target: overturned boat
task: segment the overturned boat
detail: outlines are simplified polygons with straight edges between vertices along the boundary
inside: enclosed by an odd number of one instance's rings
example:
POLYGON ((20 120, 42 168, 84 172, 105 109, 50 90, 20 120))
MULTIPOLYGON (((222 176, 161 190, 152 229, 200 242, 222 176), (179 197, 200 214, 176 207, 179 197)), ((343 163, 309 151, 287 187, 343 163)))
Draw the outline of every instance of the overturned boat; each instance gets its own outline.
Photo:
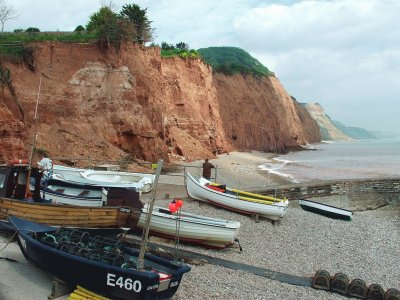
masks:
POLYGON ((299 199, 299 204, 301 208, 305 210, 332 218, 346 220, 352 220, 353 216, 353 212, 352 211, 337 207, 305 199, 299 199))

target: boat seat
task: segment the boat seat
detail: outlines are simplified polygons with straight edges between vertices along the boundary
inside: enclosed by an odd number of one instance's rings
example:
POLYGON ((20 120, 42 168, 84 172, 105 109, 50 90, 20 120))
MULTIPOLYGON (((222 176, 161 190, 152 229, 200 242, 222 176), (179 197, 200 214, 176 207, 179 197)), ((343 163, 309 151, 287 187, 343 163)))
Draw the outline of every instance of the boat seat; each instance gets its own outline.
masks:
POLYGON ((82 192, 77 195, 79 197, 86 196, 91 192, 87 190, 83 190, 82 192))
POLYGON ((159 212, 169 214, 173 214, 167 209, 161 208, 160 207, 159 212))
POLYGON ((65 191, 65 189, 56 189, 55 192, 60 193, 64 193, 65 191))

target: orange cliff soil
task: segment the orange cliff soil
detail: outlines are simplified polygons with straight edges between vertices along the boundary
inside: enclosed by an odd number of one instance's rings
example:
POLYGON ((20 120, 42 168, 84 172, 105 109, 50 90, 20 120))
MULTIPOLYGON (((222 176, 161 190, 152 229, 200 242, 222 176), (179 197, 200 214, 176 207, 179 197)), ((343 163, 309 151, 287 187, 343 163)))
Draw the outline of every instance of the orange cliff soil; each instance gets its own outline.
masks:
POLYGON ((159 48, 144 48, 131 44, 124 45, 120 51, 101 51, 94 44, 69 44, 48 42, 35 44, 35 72, 22 65, 8 64, 17 99, 4 86, 0 91, 0 130, 1 136, 0 161, 28 156, 34 131, 34 114, 40 78, 42 74, 39 102, 37 147, 46 149, 52 157, 78 158, 85 157, 101 160, 116 160, 128 154, 140 159, 152 161, 162 158, 169 160, 185 159, 190 160, 199 159, 234 150, 257 150, 280 151, 295 148, 301 144, 319 141, 319 131, 316 123, 293 102, 277 79, 273 77, 258 79, 252 77, 213 75, 211 68, 200 60, 192 60, 177 58, 161 58, 159 48), (18 102, 23 109, 23 117, 18 108, 18 102))

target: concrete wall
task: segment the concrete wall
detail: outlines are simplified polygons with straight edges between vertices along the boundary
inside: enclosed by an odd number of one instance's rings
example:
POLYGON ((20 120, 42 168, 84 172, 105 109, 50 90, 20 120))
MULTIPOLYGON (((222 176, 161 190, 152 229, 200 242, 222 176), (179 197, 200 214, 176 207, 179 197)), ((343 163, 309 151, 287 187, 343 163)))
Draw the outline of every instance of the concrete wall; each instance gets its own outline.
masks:
POLYGON ((324 203, 337 206, 358 209, 373 209, 388 204, 400 206, 400 178, 394 179, 370 179, 366 180, 332 181, 309 185, 294 184, 280 187, 281 188, 263 191, 261 194, 268 195, 275 195, 280 198, 285 197, 291 200, 318 198, 322 198, 324 203))

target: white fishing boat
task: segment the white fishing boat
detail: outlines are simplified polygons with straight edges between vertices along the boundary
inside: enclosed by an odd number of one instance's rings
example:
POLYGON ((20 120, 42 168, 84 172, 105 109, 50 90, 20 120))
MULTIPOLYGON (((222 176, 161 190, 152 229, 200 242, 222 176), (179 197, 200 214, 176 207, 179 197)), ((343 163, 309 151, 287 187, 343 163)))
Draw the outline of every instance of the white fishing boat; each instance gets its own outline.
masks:
POLYGON ((112 171, 88 170, 80 173, 81 176, 89 180, 107 182, 120 183, 122 184, 135 182, 143 184, 142 192, 146 193, 150 191, 153 187, 155 175, 151 174, 141 173, 126 172, 112 171))
MULTIPOLYGON (((229 221, 182 212, 179 215, 179 240, 205 245, 213 247, 222 248, 233 244, 237 235, 240 226, 240 222, 229 221)), ((150 226, 150 234, 171 239, 175 239, 177 234, 177 225, 178 213, 171 213, 168 209, 160 207, 154 206, 150 226)), ((148 213, 148 205, 145 205, 140 216, 137 226, 144 229, 146 217, 148 213)))
POLYGON ((105 170, 96 170, 77 168, 68 167, 59 165, 53 165, 53 178, 61 180, 66 179, 66 180, 79 181, 80 177, 84 178, 83 182, 86 184, 97 185, 100 181, 100 184, 109 186, 128 187, 125 185, 131 185, 137 183, 143 185, 141 191, 145 193, 150 192, 154 185, 155 174, 132 172, 109 171, 105 170))
POLYGON ((58 182, 62 185, 69 184, 84 186, 101 187, 106 188, 110 187, 121 188, 135 188, 139 191, 142 192, 143 187, 143 183, 137 182, 124 183, 120 182, 102 181, 94 180, 85 178, 80 175, 75 175, 63 174, 65 175, 57 174, 51 174, 49 178, 54 181, 58 182))
POLYGON ((304 210, 312 212, 332 218, 347 220, 352 220, 353 215, 352 211, 321 203, 309 200, 301 199, 299 199, 299 204, 304 210))
POLYGON ((103 195, 101 188, 97 189, 92 189, 85 187, 75 187, 55 185, 51 185, 41 188, 41 198, 54 204, 64 204, 82 206, 88 206, 95 207, 102 206, 106 205, 106 199, 103 195))
POLYGON ((270 219, 274 221, 282 219, 288 207, 288 200, 271 197, 238 190, 214 183, 202 177, 198 178, 186 172, 186 186, 189 197, 198 200, 212 203, 213 204, 231 210, 246 214, 257 215, 270 219))

